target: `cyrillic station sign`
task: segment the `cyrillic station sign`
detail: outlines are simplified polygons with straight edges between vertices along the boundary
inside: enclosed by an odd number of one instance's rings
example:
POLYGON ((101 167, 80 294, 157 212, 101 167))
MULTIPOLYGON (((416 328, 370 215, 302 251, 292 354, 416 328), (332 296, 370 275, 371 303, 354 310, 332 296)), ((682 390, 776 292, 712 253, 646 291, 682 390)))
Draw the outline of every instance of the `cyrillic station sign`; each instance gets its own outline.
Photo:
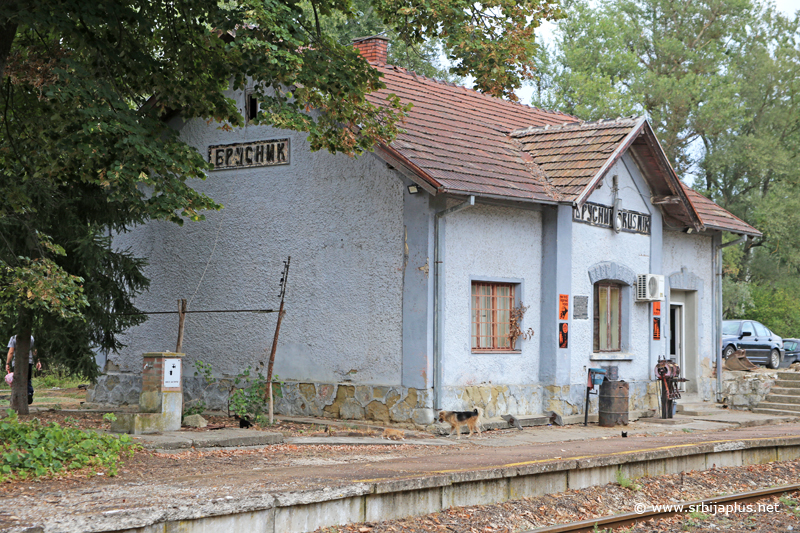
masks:
POLYGON ((215 170, 227 169, 282 165, 289 165, 289 139, 279 139, 235 144, 208 146, 208 162, 214 165, 215 170))
MULTIPOLYGON (((613 207, 604 205, 586 202, 581 208, 573 207, 573 220, 579 222, 599 227, 614 228, 613 211, 613 207)), ((619 209, 618 216, 621 231, 649 235, 651 230, 651 215, 627 210, 619 209)))

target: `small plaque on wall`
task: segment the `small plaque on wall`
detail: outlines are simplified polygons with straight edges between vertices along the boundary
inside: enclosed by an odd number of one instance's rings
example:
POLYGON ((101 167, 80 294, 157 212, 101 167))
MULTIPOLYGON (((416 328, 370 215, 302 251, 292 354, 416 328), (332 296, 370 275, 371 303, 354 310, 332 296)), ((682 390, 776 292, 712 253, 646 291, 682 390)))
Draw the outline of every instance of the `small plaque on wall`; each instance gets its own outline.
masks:
POLYGON ((588 312, 588 308, 589 296, 577 296, 577 295, 573 297, 573 319, 584 320, 588 320, 589 317, 588 312))

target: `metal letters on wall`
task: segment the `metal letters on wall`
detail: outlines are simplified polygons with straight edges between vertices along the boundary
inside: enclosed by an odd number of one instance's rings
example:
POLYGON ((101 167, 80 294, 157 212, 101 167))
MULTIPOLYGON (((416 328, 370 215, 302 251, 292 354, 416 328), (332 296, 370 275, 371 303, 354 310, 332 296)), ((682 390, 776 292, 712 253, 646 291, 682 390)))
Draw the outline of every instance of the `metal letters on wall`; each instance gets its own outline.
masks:
POLYGON ((225 169, 285 165, 290 163, 289 138, 283 139, 224 145, 208 146, 208 162, 214 165, 215 170, 225 169))
MULTIPOLYGON (((573 207, 573 220, 579 222, 599 227, 613 228, 613 207, 604 205, 586 202, 581 208, 573 207)), ((621 231, 640 234, 649 235, 651 226, 651 216, 647 214, 626 210, 619 210, 618 216, 621 220, 621 231)))

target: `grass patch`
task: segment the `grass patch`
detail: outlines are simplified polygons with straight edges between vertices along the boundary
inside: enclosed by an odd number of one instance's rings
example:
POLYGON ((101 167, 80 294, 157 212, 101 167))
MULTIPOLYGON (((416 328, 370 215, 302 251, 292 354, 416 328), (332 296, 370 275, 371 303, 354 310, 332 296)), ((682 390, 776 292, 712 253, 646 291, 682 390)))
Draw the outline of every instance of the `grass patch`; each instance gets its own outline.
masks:
POLYGON ((641 487, 635 483, 623 473, 621 469, 618 469, 615 474, 616 482, 622 487, 634 491, 638 491, 641 487))
POLYGON ((116 476, 119 459, 123 456, 132 456, 137 446, 133 443, 128 435, 117 436, 82 430, 68 425, 62 426, 57 423, 42 424, 36 419, 29 422, 21 422, 14 411, 8 409, 6 418, 0 420, 0 482, 52 475, 65 471, 85 468, 106 470, 109 476, 116 476))
POLYGON ((784 495, 779 498, 779 500, 782 504, 787 507, 787 512, 796 516, 800 516, 800 502, 789 497, 784 495))
MULTIPOLYGON (((55 365, 44 370, 37 376, 37 372, 34 368, 34 375, 32 382, 35 390, 39 390, 56 388, 63 389, 76 388, 82 384, 88 384, 92 381, 83 376, 70 375, 65 366, 59 365, 55 365)), ((0 380, 0 390, 10 390, 11 388, 4 380, 0 380)))

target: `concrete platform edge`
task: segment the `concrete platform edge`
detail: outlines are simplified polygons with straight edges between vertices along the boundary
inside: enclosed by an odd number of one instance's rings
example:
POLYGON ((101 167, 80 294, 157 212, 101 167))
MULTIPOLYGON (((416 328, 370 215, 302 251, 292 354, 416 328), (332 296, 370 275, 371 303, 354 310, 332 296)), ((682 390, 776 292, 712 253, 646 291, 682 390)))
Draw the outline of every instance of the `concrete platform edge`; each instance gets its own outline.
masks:
POLYGON ((708 441, 696 444, 680 445, 591 457, 572 457, 561 460, 540 460, 475 470, 435 472, 403 479, 364 480, 339 487, 268 494, 242 500, 231 500, 177 509, 132 509, 102 516, 83 517, 71 525, 70 531, 144 533, 231 531, 243 530, 267 533, 304 533, 318 528, 360 522, 382 520, 425 514, 454 506, 482 505, 615 482, 617 469, 630 479, 728 466, 745 466, 800 458, 800 436, 775 438, 708 441))

